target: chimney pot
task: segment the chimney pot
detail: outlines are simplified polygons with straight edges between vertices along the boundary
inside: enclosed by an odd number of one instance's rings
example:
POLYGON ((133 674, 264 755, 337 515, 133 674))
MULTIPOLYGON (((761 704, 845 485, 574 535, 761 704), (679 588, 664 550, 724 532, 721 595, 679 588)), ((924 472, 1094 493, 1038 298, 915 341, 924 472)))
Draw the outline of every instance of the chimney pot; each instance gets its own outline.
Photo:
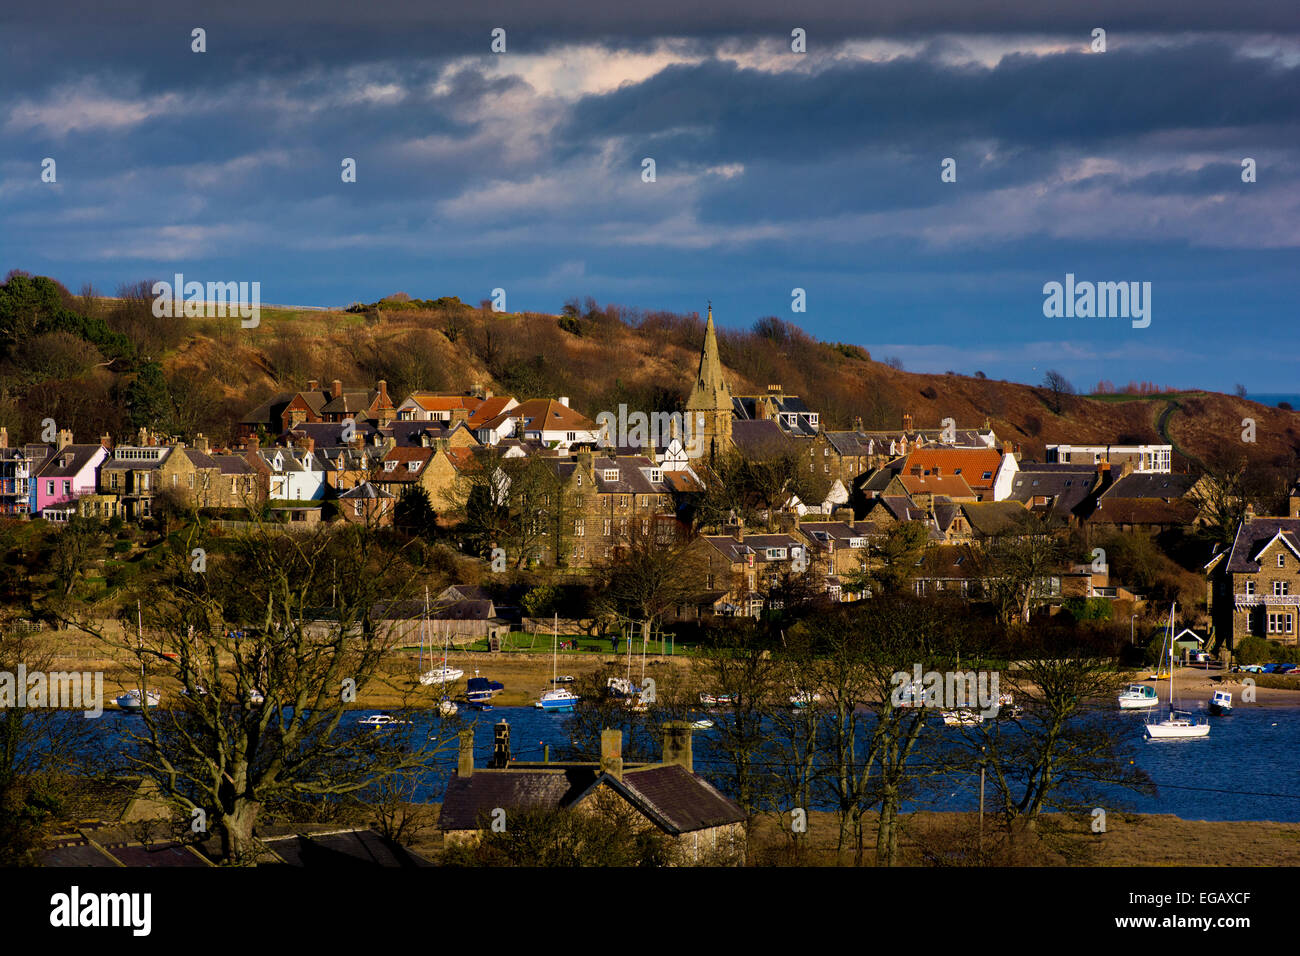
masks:
POLYGON ((693 773, 692 727, 686 721, 669 721, 664 726, 662 764, 681 766, 689 773, 693 773))
POLYGON ((471 777, 474 767, 474 755, 473 751, 474 741, 474 731, 468 728, 460 731, 459 738, 458 766, 457 771, 458 777, 471 777))
POLYGON ((600 768, 602 772, 608 773, 617 779, 622 781, 623 771, 623 762, 621 754, 622 740, 622 731, 615 729, 602 729, 601 734, 601 753, 600 768))
POLYGON ((308 381, 307 386, 308 391, 319 391, 319 380, 313 379, 308 381))

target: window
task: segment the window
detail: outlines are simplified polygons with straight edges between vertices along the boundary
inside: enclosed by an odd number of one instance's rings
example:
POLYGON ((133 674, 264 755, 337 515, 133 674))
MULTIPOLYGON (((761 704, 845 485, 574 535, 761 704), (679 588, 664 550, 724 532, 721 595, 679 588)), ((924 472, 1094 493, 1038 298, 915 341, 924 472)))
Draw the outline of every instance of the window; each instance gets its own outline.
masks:
POLYGON ((663 482, 663 474, 661 469, 651 469, 650 474, 650 482, 657 484, 663 482))
POLYGON ((1289 592, 1289 582, 1283 581, 1275 581, 1273 584, 1273 594, 1276 596, 1286 596, 1289 592))
POLYGON ((766 558, 769 560, 779 560, 787 558, 787 548, 772 547, 766 548, 766 558))
POLYGON ((581 537, 585 536, 585 522, 583 518, 579 517, 574 519, 573 532, 575 537, 581 537))
POLYGON ((67 496, 71 494, 71 480, 63 480, 62 485, 62 495, 67 496))
POLYGON ((612 520, 606 517, 603 522, 603 534, 607 537, 611 534, 612 524, 612 520))
POLYGON ((384 470, 387 472, 391 472, 395 470, 397 465, 397 461, 385 461, 384 464, 384 470))
POLYGON ((628 504, 628 495, 620 495, 618 507, 621 509, 625 509, 628 504))
POLYGON ((418 471, 420 465, 420 461, 411 461, 407 463, 408 465, 408 471, 413 473, 418 471))
POLYGON ((993 475, 992 471, 985 471, 982 475, 982 480, 988 480, 992 479, 993 475))
POLYGON ((1267 631, 1271 634, 1291 634, 1293 631, 1292 614, 1288 613, 1269 613, 1267 617, 1267 631))
POLYGON ((363 517, 363 503, 359 500, 354 502, 354 515, 357 517, 363 517))
POLYGON ((602 469, 602 480, 609 482, 617 482, 619 479, 619 469, 615 468, 610 469, 602 469))
POLYGON ((188 480, 188 487, 192 490, 195 486, 195 477, 192 473, 187 476, 188 480))
POLYGON ((237 492, 237 478, 232 476, 230 482, 230 494, 234 496, 237 492))
POLYGON ((567 441, 570 443, 576 442, 577 438, 576 432, 567 432, 566 435, 567 441))
POLYGON ((1248 579, 1245 582, 1245 594, 1250 596, 1255 594, 1255 581, 1248 579))
POLYGON ((1277 567, 1281 568, 1285 566, 1285 555, 1282 553, 1278 553, 1277 558, 1277 567))
POLYGON ((46 491, 47 495, 53 496, 55 492, 54 493, 55 484, 53 480, 47 480, 47 487, 46 491))

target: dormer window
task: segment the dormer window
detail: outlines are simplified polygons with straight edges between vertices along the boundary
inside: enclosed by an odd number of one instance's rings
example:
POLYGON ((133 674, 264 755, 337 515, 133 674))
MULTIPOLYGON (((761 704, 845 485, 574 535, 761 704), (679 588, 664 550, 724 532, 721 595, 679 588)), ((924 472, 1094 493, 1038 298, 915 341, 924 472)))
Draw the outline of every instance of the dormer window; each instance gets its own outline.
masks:
POLYGON ((766 558, 769 560, 781 560, 787 558, 787 549, 778 547, 768 547, 765 552, 766 558))
POLYGON ((663 480, 663 473, 661 469, 650 469, 650 481, 653 483, 661 483, 663 480))
POLYGON ((414 460, 407 463, 409 472, 414 472, 418 471, 420 462, 414 460))
POLYGON ((385 461, 384 464, 384 470, 387 472, 391 472, 395 470, 398 463, 395 461, 385 461))
POLYGON ((602 470, 602 480, 609 482, 617 482, 619 479, 619 469, 615 468, 607 468, 602 470))

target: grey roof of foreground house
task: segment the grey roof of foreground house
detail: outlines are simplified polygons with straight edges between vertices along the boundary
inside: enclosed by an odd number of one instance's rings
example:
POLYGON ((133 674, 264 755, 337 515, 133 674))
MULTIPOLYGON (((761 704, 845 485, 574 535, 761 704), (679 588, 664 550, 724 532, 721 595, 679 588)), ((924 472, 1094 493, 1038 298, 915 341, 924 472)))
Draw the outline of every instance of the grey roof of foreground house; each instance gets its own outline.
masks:
POLYGON ((657 765, 624 769, 621 780, 593 765, 569 765, 550 770, 532 768, 476 769, 469 777, 452 776, 443 802, 439 822, 440 830, 479 830, 495 808, 520 809, 564 809, 572 806, 600 787, 610 787, 663 830, 673 835, 744 822, 743 810, 701 777, 677 765, 657 765))

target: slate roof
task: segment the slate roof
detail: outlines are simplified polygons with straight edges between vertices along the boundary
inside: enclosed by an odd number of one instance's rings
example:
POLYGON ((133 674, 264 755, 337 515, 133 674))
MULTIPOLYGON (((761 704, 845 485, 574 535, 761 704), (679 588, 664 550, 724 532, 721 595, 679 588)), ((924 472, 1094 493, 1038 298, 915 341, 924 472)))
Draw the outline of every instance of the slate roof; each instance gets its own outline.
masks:
MULTIPOLYGON (((313 439, 317 449, 344 447, 348 444, 342 440, 341 435, 346 426, 344 423, 301 423, 292 427, 276 438, 276 445, 291 445, 295 436, 300 435, 313 439)), ((354 423, 355 434, 368 443, 378 430, 375 425, 367 420, 359 420, 354 423)))
POLYGON ((350 489, 339 494, 339 500, 374 499, 372 500, 394 499, 396 496, 372 484, 368 481, 362 481, 350 489))
POLYGON ((974 533, 982 537, 989 537, 1015 531, 1026 524, 1031 516, 1028 510, 1018 501, 1001 501, 997 502, 965 503, 960 505, 974 533))
POLYGON ((759 457, 777 451, 783 451, 789 448, 790 439, 776 422, 769 420, 737 420, 732 422, 732 442, 742 454, 748 457, 759 457))
POLYGON ((743 811, 704 779, 677 765, 655 766, 625 769, 621 780, 592 766, 570 766, 555 770, 521 769, 475 770, 471 777, 452 776, 442 806, 439 824, 441 830, 478 830, 496 808, 519 809, 562 809, 570 807, 603 786, 620 794, 664 831, 674 835, 745 821, 743 811))
POLYGON ((68 445, 61 449, 50 453, 34 476, 42 478, 70 478, 75 476, 88 466, 97 454, 103 450, 102 445, 97 443, 92 445, 68 445))
POLYGON ((1300 518, 1266 517, 1255 517, 1243 522, 1239 525, 1228 559, 1226 570, 1232 573, 1254 573, 1262 569, 1256 559, 1261 549, 1279 534, 1290 539, 1290 545, 1300 551, 1300 518))
POLYGON ((571 767, 553 770, 511 769, 477 770, 469 777, 454 775, 450 778, 443 800, 438 825, 441 830, 478 830, 495 809, 552 809, 568 807, 589 789, 600 774, 597 767, 571 767))
POLYGON ((188 447, 184 449, 184 453, 191 463, 197 468, 213 469, 220 467, 213 457, 194 448, 188 447))
POLYGON ((1114 482, 1101 497, 1107 502, 1119 498, 1141 498, 1171 500, 1183 497, 1195 485, 1198 477, 1186 474, 1160 474, 1132 473, 1114 482))
POLYGON ((1033 498, 1046 497, 1051 500, 1044 510, 1053 515, 1064 515, 1074 513, 1088 502, 1098 474, 1094 468, 1086 466, 1081 468, 1069 465, 1054 466, 1035 465, 1024 467, 1014 475, 1008 500, 1014 500, 1039 509, 1045 506, 1033 506, 1033 498))
POLYGON ((701 536, 731 563, 743 563, 749 554, 754 554, 756 562, 767 562, 766 548, 787 548, 787 559, 770 559, 774 562, 789 559, 789 548, 804 548, 804 543, 791 535, 783 533, 771 534, 746 534, 743 541, 738 541, 734 536, 720 535, 701 536))

